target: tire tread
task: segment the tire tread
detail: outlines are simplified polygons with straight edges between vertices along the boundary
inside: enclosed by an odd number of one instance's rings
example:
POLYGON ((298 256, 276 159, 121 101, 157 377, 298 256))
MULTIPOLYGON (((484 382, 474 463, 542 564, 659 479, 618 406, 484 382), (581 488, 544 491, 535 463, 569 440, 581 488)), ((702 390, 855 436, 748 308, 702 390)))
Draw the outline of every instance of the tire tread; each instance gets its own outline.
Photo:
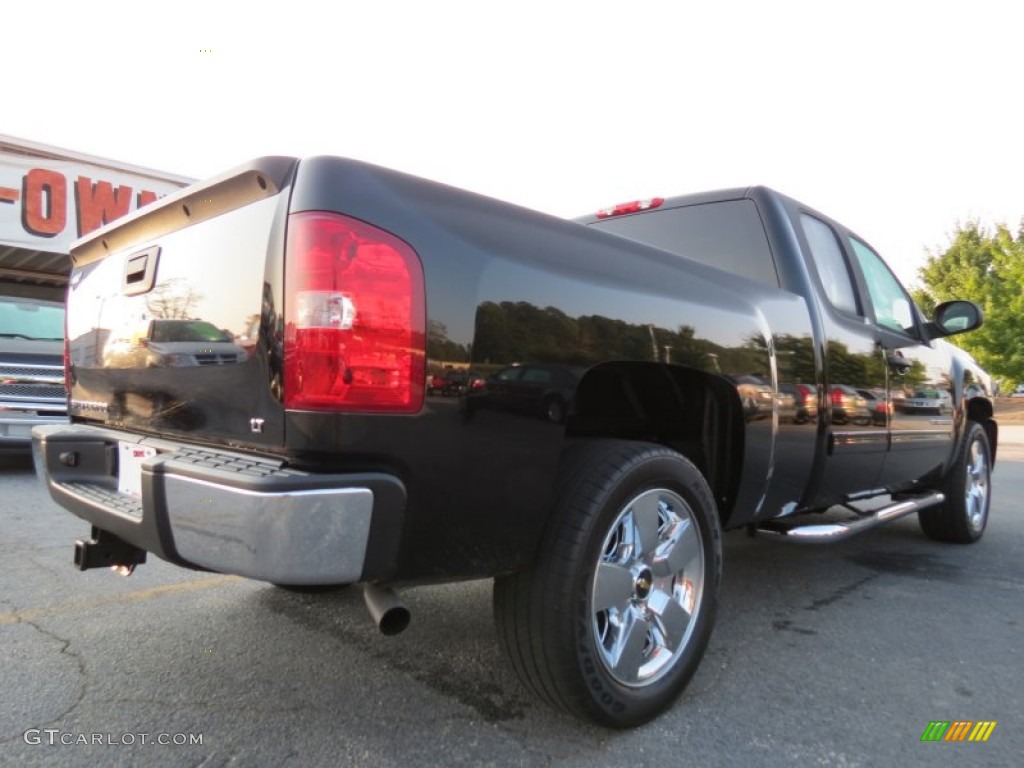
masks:
MULTIPOLYGON (((557 709, 591 718, 612 726, 635 725, 650 717, 634 722, 617 722, 609 719, 586 692, 580 690, 576 658, 567 654, 558 639, 573 631, 573 605, 555 606, 551 597, 559 594, 559 587, 574 580, 577 559, 563 554, 582 552, 591 536, 590 511, 599 506, 610 490, 641 463, 662 457, 685 462, 701 480, 704 502, 715 510, 713 498, 697 469, 678 453, 662 445, 603 439, 581 441, 566 450, 559 472, 560 481, 554 495, 554 516, 531 566, 514 574, 496 578, 494 590, 494 611, 499 642, 517 675, 531 692, 557 709)), ((720 571, 720 535, 715 527, 716 582, 720 571)))
POLYGON ((951 466, 943 483, 943 491, 948 498, 943 504, 919 511, 918 516, 920 526, 927 537, 937 541, 966 544, 972 543, 980 538, 981 534, 972 531, 960 506, 966 491, 966 470, 971 445, 978 434, 984 441, 991 471, 991 451, 985 430, 979 422, 969 421, 955 459, 951 466))

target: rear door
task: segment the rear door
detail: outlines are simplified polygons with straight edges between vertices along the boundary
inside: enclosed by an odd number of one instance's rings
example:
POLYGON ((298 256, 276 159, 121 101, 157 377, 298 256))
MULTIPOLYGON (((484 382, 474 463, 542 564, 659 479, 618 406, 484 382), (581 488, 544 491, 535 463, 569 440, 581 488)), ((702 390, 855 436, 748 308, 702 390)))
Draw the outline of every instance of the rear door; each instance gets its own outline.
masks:
POLYGON ((869 311, 859 291, 854 270, 845 247, 843 230, 835 223, 811 212, 801 212, 800 222, 813 272, 819 283, 817 295, 821 297, 822 320, 826 336, 825 361, 825 389, 820 400, 824 410, 820 415, 827 431, 827 456, 819 486, 818 504, 833 504, 848 494, 875 488, 881 477, 889 440, 887 424, 873 424, 861 397, 856 394, 857 389, 887 389, 888 383, 880 330, 866 317, 869 311))

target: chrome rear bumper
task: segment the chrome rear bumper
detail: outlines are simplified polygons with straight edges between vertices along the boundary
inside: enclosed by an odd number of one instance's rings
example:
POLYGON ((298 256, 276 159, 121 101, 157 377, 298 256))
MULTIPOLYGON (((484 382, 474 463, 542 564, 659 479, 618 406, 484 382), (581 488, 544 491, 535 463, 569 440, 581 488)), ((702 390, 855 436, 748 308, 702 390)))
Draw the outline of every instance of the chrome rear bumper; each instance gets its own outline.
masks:
POLYGON ((213 570, 288 585, 351 583, 358 581, 362 573, 374 502, 373 492, 368 488, 317 489, 274 492, 260 492, 228 487, 188 477, 169 475, 165 480, 168 522, 178 555, 189 562, 213 570))
POLYGON ((181 565, 289 585, 342 584, 386 577, 394 566, 405 503, 405 488, 397 478, 381 473, 317 474, 287 468, 281 460, 250 454, 216 450, 90 426, 76 425, 37 428, 32 435, 37 471, 55 501, 83 519, 133 545, 181 565), (138 497, 118 491, 119 444, 127 441, 157 450, 141 465, 141 493, 138 497))

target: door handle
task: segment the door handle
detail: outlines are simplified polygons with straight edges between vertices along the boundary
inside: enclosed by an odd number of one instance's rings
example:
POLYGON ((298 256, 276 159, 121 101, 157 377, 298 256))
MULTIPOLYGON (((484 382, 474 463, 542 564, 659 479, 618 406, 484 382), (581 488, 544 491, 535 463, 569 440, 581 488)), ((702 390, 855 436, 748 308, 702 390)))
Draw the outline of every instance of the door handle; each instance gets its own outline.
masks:
POLYGON ((887 362, 890 367, 901 373, 905 373, 913 365, 913 361, 902 356, 889 354, 887 357, 887 362))

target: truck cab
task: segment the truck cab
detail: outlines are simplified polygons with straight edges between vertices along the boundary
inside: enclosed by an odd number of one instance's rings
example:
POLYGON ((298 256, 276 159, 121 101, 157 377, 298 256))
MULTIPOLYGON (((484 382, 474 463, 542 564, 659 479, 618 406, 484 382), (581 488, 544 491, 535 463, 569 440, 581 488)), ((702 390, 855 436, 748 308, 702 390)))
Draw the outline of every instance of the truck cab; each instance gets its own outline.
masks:
POLYGON ((944 308, 941 324, 927 321, 889 267, 865 239, 834 219, 798 201, 762 186, 644 201, 606 210, 581 222, 783 290, 806 301, 806 335, 776 335, 775 385, 785 390, 805 381, 815 384, 818 395, 818 429, 789 440, 784 426, 776 426, 774 439, 802 452, 796 445, 814 440, 812 477, 799 508, 824 508, 870 489, 910 490, 947 470, 966 420, 972 416, 987 424, 991 443, 996 443, 995 424, 983 414, 991 414, 991 379, 971 360, 942 339, 981 324, 980 310, 966 302, 944 308), (944 392, 929 408, 912 408, 913 395, 923 389, 944 392), (874 407, 858 392, 862 390, 874 393, 874 407), (968 392, 971 381, 979 385, 968 392))

